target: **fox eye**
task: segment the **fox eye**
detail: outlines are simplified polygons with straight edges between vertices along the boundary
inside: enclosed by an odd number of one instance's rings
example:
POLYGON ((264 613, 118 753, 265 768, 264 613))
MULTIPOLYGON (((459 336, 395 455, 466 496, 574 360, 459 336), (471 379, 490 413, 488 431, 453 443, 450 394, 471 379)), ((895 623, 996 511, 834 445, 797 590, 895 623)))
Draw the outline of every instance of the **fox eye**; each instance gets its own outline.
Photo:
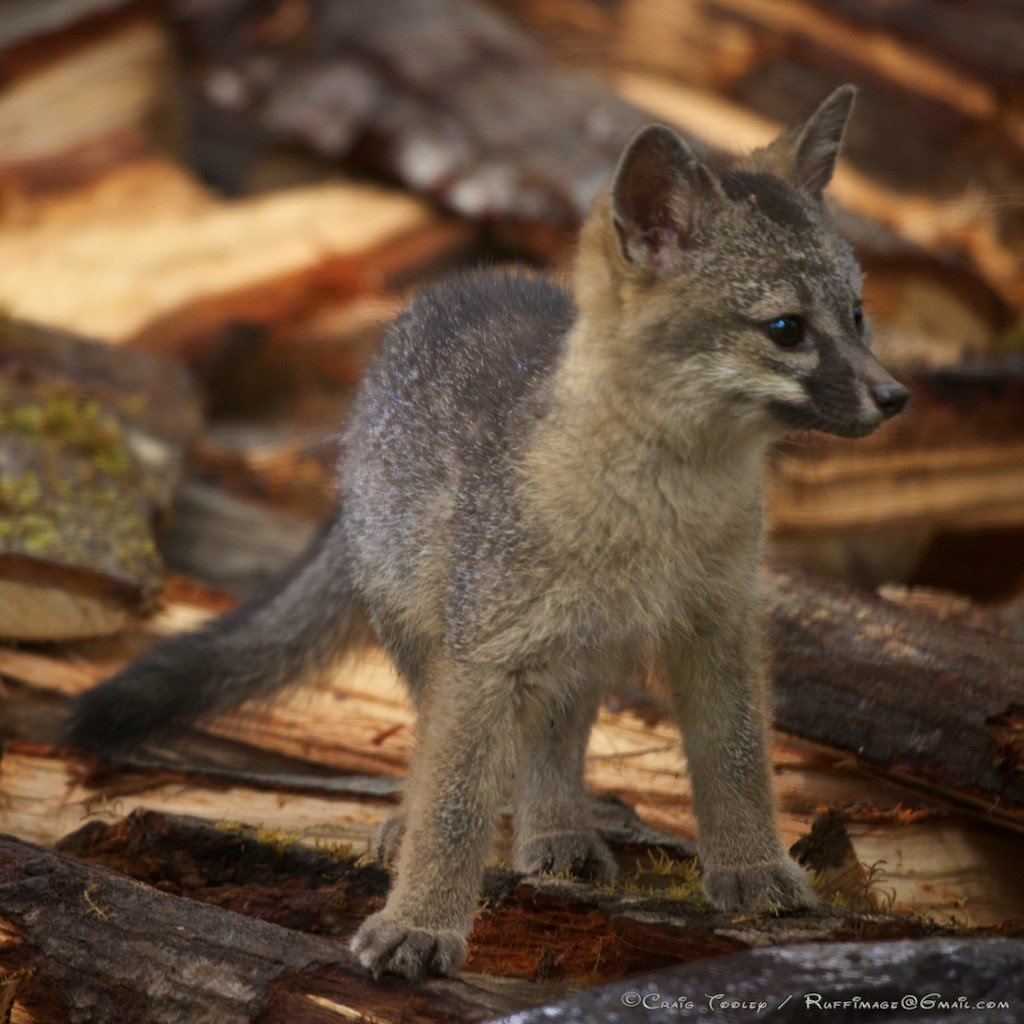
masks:
POLYGON ((864 322, 862 307, 860 303, 858 303, 854 306, 853 313, 853 319, 856 327, 859 332, 863 330, 864 322))
POLYGON ((805 331, 804 322, 797 316, 784 316, 769 322, 764 326, 765 331, 770 339, 776 344, 784 348, 793 348, 799 345, 803 340, 805 331))

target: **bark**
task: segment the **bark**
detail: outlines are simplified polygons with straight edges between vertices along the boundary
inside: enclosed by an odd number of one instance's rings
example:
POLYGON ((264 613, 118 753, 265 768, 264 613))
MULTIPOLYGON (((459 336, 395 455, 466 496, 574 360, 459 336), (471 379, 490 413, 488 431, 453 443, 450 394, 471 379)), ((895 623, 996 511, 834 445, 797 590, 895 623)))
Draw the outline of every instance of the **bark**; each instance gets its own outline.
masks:
MULTIPOLYGON (((688 863, 663 861, 658 869, 637 876, 632 894, 560 880, 526 879, 498 869, 489 870, 484 889, 485 906, 471 936, 468 972, 489 976, 481 982, 374 983, 353 966, 343 942, 366 914, 380 906, 389 881, 380 867, 363 866, 335 850, 302 850, 275 836, 268 843, 248 832, 145 812, 108 826, 94 823, 62 841, 59 855, 10 839, 0 840, 0 917, 7 930, 4 966, 36 971, 32 984, 16 995, 31 1010, 46 1006, 45 998, 64 1004, 69 1020, 145 1019, 149 1024, 177 1021, 328 1021, 359 1014, 378 1021, 472 1021, 553 999, 569 985, 614 980, 652 967, 673 965, 760 945, 847 938, 860 934, 893 938, 935 933, 934 927, 914 917, 834 908, 809 915, 736 919, 711 912, 698 898, 688 863)), ((63 1018, 37 1011, 40 1022, 63 1018)))
POLYGON ((825 582, 777 570, 768 579, 770 628, 774 647, 774 721, 778 728, 835 748, 851 751, 864 762, 944 790, 953 790, 990 808, 993 813, 1024 825, 1024 767, 1019 744, 1011 741, 1024 697, 1024 645, 825 582))
MULTIPOLYGON (((554 68, 534 40, 482 5, 451 0, 403 0, 383 6, 367 0, 336 4, 314 0, 284 12, 246 3, 181 2, 176 6, 196 53, 201 91, 205 101, 225 119, 229 105, 241 135, 250 136, 254 124, 269 138, 299 142, 333 159, 359 149, 365 160, 469 217, 501 217, 571 229, 589 206, 628 136, 644 119, 595 80, 554 68), (253 58, 260 59, 266 75, 258 83, 251 73, 253 58)), ((208 133, 197 139, 199 164, 229 186, 242 183, 246 152, 225 152, 223 124, 218 120, 216 138, 208 133)))
POLYGON ((960 1024, 988 1021, 1010 1024, 1017 1020, 1024 993, 1024 941, 944 938, 911 942, 811 944, 785 949, 760 949, 632 978, 622 982, 588 989, 557 1004, 531 1010, 494 1024, 586 1024, 600 1020, 614 1020, 623 1024, 647 1024, 654 1012, 670 1012, 675 1020, 695 1022, 711 1018, 731 1024, 752 1024, 765 1018, 766 1012, 782 1024, 807 1020, 809 1015, 822 1012, 822 1003, 832 1004, 832 1019, 851 1022, 875 1019, 873 1003, 883 1004, 884 1019, 903 1024, 935 1020, 960 1024), (946 1007, 917 1001, 927 994, 946 1000, 946 1007), (976 1009, 979 999, 994 1006, 976 1009))
POLYGON ((139 353, 114 356, 104 345, 11 319, 0 324, 0 507, 5 513, 0 531, 0 635, 25 639, 55 639, 102 634, 122 628, 128 615, 144 610, 160 590, 162 569, 153 538, 154 521, 169 508, 187 451, 198 431, 200 419, 197 396, 185 372, 139 353))
MULTIPOLYGON (((5 944, 0 949, 5 968, 30 972, 15 994, 15 1005, 29 1012, 38 1023, 107 1024, 111 1021, 144 1021, 148 1024, 234 1024, 279 1021, 297 1024, 351 1019, 353 1005, 375 1020, 421 1022, 475 1021, 523 1006, 521 999, 479 998, 469 986, 378 985, 356 967, 343 945, 190 899, 175 897, 74 857, 62 856, 6 836, 0 840, 0 916, 5 944)), ((233 857, 245 852, 244 844, 231 847, 233 857)))
POLYGON ((5 0, 2 21, 0 25, 0 47, 4 47, 63 29, 101 13, 106 13, 130 6, 138 6, 138 0, 5 0))

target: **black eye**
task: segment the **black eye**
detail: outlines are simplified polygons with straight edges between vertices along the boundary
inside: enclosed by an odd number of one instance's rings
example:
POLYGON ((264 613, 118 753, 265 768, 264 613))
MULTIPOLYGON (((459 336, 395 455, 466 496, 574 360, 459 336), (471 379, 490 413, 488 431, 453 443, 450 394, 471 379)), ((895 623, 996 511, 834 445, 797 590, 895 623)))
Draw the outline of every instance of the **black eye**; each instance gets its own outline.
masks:
POLYGON ((798 346, 804 338, 804 324, 800 318, 793 316, 784 316, 765 324, 765 330, 769 338, 780 347, 791 348, 798 346))
POLYGON ((858 302, 853 309, 853 317, 855 325, 858 331, 863 331, 864 320, 862 308, 858 302))

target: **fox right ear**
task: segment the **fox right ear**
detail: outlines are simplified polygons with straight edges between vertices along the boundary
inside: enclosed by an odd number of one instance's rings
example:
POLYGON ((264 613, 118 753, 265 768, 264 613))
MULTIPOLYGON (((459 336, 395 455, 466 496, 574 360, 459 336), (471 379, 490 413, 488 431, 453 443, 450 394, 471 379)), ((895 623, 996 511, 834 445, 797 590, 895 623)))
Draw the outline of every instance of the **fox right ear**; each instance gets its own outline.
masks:
POLYGON ((622 255, 629 263, 658 270, 671 270, 683 262, 686 252, 693 247, 703 208, 709 198, 720 190, 711 173, 682 138, 666 125, 652 124, 641 130, 626 147, 615 174, 612 189, 612 215, 622 255))

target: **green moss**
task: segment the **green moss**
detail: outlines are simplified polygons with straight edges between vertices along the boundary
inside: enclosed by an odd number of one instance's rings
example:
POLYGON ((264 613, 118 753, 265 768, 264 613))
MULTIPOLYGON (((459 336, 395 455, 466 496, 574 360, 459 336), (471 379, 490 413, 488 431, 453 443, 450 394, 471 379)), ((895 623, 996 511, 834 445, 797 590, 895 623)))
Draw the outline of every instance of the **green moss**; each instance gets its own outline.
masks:
POLYGON ((57 390, 43 397, 14 396, 0 392, 0 431, 16 434, 38 443, 52 444, 66 452, 86 458, 102 472, 123 479, 132 475, 137 465, 127 445, 123 424, 117 415, 103 406, 93 397, 74 394, 69 391, 57 390))
POLYGON ((92 464, 24 443, 20 448, 8 442, 0 462, 0 547, 5 553, 22 555, 50 563, 98 570, 145 593, 155 592, 160 586, 161 564, 150 527, 150 505, 119 479, 92 464))

